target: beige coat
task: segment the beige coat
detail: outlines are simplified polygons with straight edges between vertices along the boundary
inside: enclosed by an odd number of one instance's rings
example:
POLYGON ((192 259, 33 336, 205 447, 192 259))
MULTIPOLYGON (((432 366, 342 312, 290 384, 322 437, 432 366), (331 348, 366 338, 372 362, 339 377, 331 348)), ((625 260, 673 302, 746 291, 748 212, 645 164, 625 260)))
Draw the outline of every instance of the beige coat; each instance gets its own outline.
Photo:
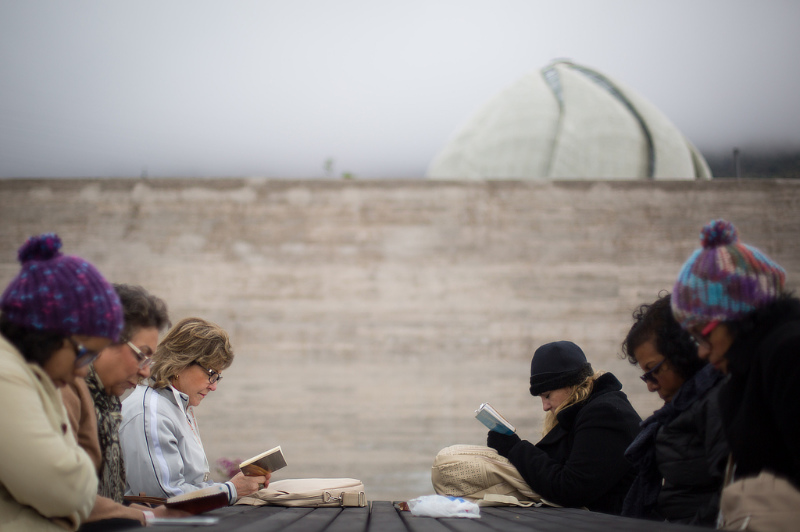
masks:
POLYGON ((76 529, 92 510, 97 492, 97 479, 95 469, 90 458, 78 445, 69 426, 69 422, 59 393, 46 373, 37 364, 28 364, 14 347, 0 336, 0 458, 0 528, 3 532, 76 529))
MULTIPOLYGON (((74 434, 80 445, 92 459, 99 476, 103 464, 103 460, 98 433, 97 418, 93 400, 84 378, 76 378, 74 382, 65 387, 61 390, 62 396, 72 428, 74 434)), ((97 495, 94 507, 86 522, 91 522, 114 518, 121 518, 137 520, 144 525, 145 521, 144 513, 139 509, 118 503, 109 498, 97 495)))

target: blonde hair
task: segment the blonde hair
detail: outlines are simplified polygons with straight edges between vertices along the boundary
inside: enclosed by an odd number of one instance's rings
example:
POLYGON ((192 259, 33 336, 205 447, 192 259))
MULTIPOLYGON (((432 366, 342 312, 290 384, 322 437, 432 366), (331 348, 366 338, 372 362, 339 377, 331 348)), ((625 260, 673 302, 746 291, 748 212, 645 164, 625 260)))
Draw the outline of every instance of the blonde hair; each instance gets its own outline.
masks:
POLYGON ((598 371, 587 377, 584 381, 577 385, 570 386, 571 391, 567 398, 556 408, 547 412, 544 421, 543 436, 549 433, 558 423, 557 415, 562 411, 568 407, 586 400, 591 395, 595 381, 605 372, 598 371))
POLYGON ((221 372, 232 364, 234 356, 228 335, 225 330, 213 323, 200 318, 187 318, 182 320, 173 327, 159 344, 153 356, 150 386, 157 389, 166 387, 170 385, 170 380, 192 364, 197 363, 205 368, 212 368, 221 372))

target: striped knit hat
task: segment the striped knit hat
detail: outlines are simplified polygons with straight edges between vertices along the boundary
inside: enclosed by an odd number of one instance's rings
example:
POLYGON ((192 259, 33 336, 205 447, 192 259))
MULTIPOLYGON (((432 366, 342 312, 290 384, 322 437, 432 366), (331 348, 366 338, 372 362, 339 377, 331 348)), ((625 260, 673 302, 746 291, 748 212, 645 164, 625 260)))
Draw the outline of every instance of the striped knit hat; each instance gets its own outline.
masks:
POLYGON ((683 266, 673 290, 671 306, 675 318, 685 329, 714 320, 727 321, 737 321, 752 311, 778 298, 782 294, 785 278, 785 270, 758 249, 739 242, 737 230, 731 223, 724 220, 713 220, 702 229, 700 237, 703 248, 695 250, 683 266))
POLYGON ((64 336, 81 335, 108 338, 116 342, 123 327, 123 315, 120 301, 114 289, 90 263, 78 257, 62 255, 59 250, 62 245, 60 238, 54 233, 49 233, 29 238, 18 252, 18 259, 22 265, 21 271, 10 283, 0 298, 0 311, 6 320, 21 327, 63 334, 64 336))

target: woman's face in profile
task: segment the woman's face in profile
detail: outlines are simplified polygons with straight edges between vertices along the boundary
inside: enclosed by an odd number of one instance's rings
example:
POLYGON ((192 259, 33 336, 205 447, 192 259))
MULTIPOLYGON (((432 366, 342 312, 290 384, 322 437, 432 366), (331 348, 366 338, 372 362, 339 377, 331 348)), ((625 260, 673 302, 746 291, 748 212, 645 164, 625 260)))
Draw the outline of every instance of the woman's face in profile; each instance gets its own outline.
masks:
MULTIPOLYGON (((130 346, 125 343, 111 345, 103 351, 94 363, 94 368, 107 394, 120 397, 129 389, 135 388, 141 379, 149 377, 150 373, 150 365, 140 366, 140 360, 130 346)), ((130 343, 137 347, 143 352, 153 353, 157 347, 159 332, 155 327, 139 328, 130 338, 130 343)))
POLYGON ((670 366, 670 364, 661 353, 657 351, 655 344, 652 340, 648 340, 634 349, 633 354, 639 366, 645 373, 650 372, 648 377, 645 381, 649 392, 658 392, 659 396, 666 402, 670 402, 675 395, 684 383, 684 379, 670 366))
POLYGON ((573 387, 565 387, 541 393, 540 397, 542 401, 543 410, 546 412, 557 409, 569 396, 571 394, 573 387))
POLYGON ((698 326, 694 327, 689 331, 695 338, 698 345, 698 357, 703 360, 707 360, 716 369, 724 374, 728 374, 728 363, 726 355, 733 343, 734 337, 731 333, 726 324, 719 322, 716 326, 712 326, 712 330, 703 335, 702 330, 707 326, 698 326))
MULTIPOLYGON (((209 368, 205 368, 196 363, 192 363, 181 371, 172 381, 172 386, 179 391, 189 395, 189 406, 198 406, 203 399, 211 392, 216 390, 217 386, 217 382, 212 383, 209 377, 209 368)), ((215 374, 219 374, 217 370, 213 370, 215 374)))
POLYGON ((62 344, 42 366, 42 367, 58 389, 70 383, 77 377, 85 377, 88 373, 88 364, 76 368, 75 364, 78 354, 76 350, 76 342, 87 350, 94 353, 98 353, 110 344, 110 340, 106 338, 76 335, 69 339, 65 339, 62 344))

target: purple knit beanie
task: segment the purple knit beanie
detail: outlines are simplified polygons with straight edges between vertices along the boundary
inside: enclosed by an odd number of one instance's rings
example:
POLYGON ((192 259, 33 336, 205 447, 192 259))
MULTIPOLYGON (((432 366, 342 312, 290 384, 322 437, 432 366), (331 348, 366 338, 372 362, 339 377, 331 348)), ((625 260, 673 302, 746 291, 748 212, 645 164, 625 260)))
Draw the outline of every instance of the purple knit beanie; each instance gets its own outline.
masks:
POLYGON ((740 243, 737 231, 733 224, 724 220, 713 220, 701 230, 700 236, 702 248, 695 250, 683 266, 673 290, 671 304, 674 317, 685 330, 714 320, 725 321, 736 321, 756 309, 777 299, 782 293, 785 280, 785 270, 756 248, 740 243))
POLYGON ((114 289, 90 263, 78 257, 62 255, 59 250, 62 245, 60 238, 53 232, 29 238, 18 252, 18 259, 22 265, 21 271, 6 288, 0 300, 0 311, 6 320, 21 327, 69 335, 81 335, 108 338, 113 341, 117 340, 124 324, 120 301, 114 289))

